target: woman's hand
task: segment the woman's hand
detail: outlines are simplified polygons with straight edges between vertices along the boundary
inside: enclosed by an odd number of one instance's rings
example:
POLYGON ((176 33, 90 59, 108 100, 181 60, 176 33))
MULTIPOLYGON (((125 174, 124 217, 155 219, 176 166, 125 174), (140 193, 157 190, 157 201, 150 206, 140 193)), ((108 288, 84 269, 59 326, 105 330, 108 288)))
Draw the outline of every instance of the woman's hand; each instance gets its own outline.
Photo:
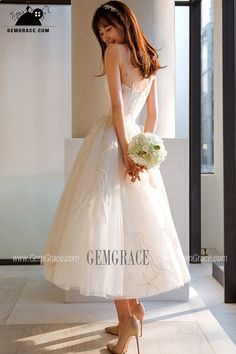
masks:
POLYGON ((146 167, 142 165, 138 164, 135 163, 130 157, 127 152, 123 152, 122 157, 123 157, 123 161, 126 168, 125 176, 126 178, 127 172, 131 178, 131 182, 135 182, 137 178, 140 182, 141 180, 139 174, 140 172, 144 172, 144 169, 146 169, 146 167))

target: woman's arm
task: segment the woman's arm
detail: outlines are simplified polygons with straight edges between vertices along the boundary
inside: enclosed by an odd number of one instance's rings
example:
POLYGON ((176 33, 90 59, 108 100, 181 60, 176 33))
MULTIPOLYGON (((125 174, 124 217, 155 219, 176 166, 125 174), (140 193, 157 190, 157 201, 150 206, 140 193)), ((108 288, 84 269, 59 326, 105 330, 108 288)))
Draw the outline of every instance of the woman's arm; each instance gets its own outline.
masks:
POLYGON ((124 112, 122 91, 120 75, 120 57, 119 44, 112 44, 107 47, 105 52, 104 61, 109 85, 109 89, 111 98, 112 112, 112 116, 115 126, 118 138, 122 151, 122 152, 126 152, 128 147, 128 138, 126 134, 124 122, 124 112))
POLYGON ((144 132, 146 132, 155 133, 157 121, 158 121, 157 112, 156 93, 157 93, 156 86, 156 76, 153 80, 150 92, 147 98, 146 103, 147 111, 147 115, 145 123, 144 132))
POLYGON ((140 169, 136 165, 133 160, 129 157, 128 152, 128 145, 129 143, 125 128, 124 119, 124 111, 122 89, 121 85, 120 72, 120 68, 121 58, 119 49, 119 44, 112 44, 107 47, 105 52, 104 61, 106 71, 108 80, 110 94, 111 98, 112 112, 112 118, 114 122, 115 127, 118 140, 121 147, 123 161, 126 168, 127 173, 132 174, 132 179, 130 180, 134 182, 138 178, 140 181, 140 178, 138 174, 140 169))

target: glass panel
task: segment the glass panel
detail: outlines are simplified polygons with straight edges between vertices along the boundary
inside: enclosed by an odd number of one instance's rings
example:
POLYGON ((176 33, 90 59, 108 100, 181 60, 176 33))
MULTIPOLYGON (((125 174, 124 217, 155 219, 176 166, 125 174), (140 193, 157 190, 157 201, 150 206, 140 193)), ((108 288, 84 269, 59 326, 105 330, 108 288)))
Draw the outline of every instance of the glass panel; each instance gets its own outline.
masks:
POLYGON ((214 41, 214 24, 213 22, 214 0, 202 0, 201 7, 202 18, 201 19, 201 43, 202 49, 201 54, 202 62, 201 75, 202 89, 201 98, 202 102, 201 111, 202 116, 201 125, 201 173, 214 173, 214 116, 213 93, 213 87, 214 73, 213 69, 214 41))
POLYGON ((176 138, 189 138, 189 58, 189 7, 181 6, 175 6, 175 55, 176 95, 176 138))

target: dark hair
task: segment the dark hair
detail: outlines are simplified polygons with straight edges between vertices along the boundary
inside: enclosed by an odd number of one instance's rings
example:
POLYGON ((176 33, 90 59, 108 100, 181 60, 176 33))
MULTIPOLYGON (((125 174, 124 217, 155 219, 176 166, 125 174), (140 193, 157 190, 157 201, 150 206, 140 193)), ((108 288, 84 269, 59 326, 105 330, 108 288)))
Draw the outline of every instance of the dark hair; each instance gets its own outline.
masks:
MULTIPOLYGON (((102 58, 104 64, 104 54, 107 46, 102 40, 100 35, 98 26, 102 25, 106 26, 111 25, 118 28, 123 28, 126 43, 131 51, 131 62, 134 67, 138 67, 143 78, 147 78, 156 73, 158 69, 162 68, 159 63, 157 51, 151 44, 142 30, 133 12, 128 5, 125 4, 120 1, 109 1, 97 8, 93 17, 92 24, 92 29, 99 42, 102 52, 102 58)), ((104 75, 104 73, 98 76, 104 75)))

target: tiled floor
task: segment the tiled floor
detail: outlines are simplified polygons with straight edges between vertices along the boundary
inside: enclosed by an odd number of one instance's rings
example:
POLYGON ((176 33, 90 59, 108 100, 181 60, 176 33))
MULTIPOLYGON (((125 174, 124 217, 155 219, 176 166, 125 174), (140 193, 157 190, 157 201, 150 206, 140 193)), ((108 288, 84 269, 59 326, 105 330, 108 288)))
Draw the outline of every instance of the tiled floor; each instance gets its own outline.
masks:
POLYGON ((191 275, 192 277, 191 284, 203 301, 209 310, 219 323, 224 330, 234 343, 236 346, 236 304, 228 304, 224 303, 224 289, 212 276, 212 267, 211 263, 204 263, 200 264, 190 264, 191 275))
MULTIPOLYGON (((43 279, 41 266, 0 266, 0 353, 8 354, 19 353, 84 353, 88 354, 93 353, 108 354, 106 343, 115 338, 103 331, 103 327, 117 321, 113 302, 93 303, 64 303, 64 291, 43 279)), ((202 264, 190 265, 191 275, 190 302, 163 301, 159 302, 145 302, 146 312, 143 336, 140 340, 141 354, 180 354, 236 353, 236 304, 223 304, 223 288, 211 277, 211 263, 202 264)), ((128 353, 136 353, 136 343, 133 339, 128 353)))

